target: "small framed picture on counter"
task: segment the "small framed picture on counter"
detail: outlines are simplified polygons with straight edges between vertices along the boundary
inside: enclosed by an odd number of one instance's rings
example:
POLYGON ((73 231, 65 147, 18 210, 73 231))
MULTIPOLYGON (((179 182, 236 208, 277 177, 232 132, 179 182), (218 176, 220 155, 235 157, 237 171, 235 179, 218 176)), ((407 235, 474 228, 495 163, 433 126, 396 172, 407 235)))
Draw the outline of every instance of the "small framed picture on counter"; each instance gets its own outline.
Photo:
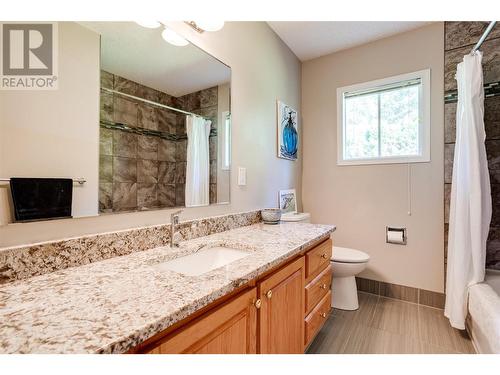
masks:
POLYGON ((296 193, 295 189, 289 189, 287 190, 280 190, 279 193, 279 204, 281 211, 282 209, 282 214, 291 213, 296 213, 297 211, 296 198, 296 193))

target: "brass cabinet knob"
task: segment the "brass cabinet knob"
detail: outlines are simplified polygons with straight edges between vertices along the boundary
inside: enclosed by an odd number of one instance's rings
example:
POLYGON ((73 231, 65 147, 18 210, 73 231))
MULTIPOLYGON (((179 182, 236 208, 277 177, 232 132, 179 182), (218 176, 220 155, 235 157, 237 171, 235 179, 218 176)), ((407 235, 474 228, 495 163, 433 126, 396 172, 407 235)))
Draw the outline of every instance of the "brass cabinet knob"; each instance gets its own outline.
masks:
POLYGON ((321 317, 326 318, 326 314, 324 311, 322 314, 321 312, 321 317))
POLYGON ((327 259, 327 254, 325 253, 320 256, 324 259, 327 259))
POLYGON ((257 309, 261 309, 260 308, 262 304, 262 303, 261 299, 257 299, 254 304, 257 309))
POLYGON ((267 298, 270 299, 271 299, 272 295, 272 290, 269 290, 266 294, 267 298))
POLYGON ((324 284, 320 285, 320 288, 325 289, 327 289, 327 284, 324 284))

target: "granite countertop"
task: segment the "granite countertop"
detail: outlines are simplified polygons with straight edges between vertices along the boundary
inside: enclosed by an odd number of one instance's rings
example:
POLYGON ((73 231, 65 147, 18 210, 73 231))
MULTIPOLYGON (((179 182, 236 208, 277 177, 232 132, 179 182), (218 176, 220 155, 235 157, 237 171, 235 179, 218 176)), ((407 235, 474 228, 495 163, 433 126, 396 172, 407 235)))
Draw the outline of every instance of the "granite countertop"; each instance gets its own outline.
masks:
POLYGON ((77 267, 67 269, 0 286, 0 353, 122 353, 151 337, 300 252, 313 243, 328 238, 336 227, 329 225, 294 223, 267 225, 261 223, 182 242, 179 248, 160 247, 77 267), (240 248, 249 251, 250 255, 222 267, 198 276, 187 276, 171 271, 162 270, 156 265, 167 260, 192 253, 207 245, 223 245, 240 248))

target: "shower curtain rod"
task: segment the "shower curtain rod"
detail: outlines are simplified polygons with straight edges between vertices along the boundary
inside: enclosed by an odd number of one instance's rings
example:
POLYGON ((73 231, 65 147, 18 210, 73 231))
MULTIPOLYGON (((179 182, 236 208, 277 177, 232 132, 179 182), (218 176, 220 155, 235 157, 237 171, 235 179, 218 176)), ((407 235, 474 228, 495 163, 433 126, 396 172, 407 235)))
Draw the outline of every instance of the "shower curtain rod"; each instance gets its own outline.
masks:
POLYGON ((477 43, 474 47, 471 52, 471 54, 473 54, 479 49, 482 44, 494 27, 497 21, 491 21, 490 23, 481 37, 477 43))
POLYGON ((101 87, 101 90, 116 94, 135 100, 140 101, 156 106, 174 111, 182 113, 187 115, 191 115, 204 118, 206 117, 190 112, 179 109, 166 105, 149 100, 125 93, 111 89, 103 87, 101 87))

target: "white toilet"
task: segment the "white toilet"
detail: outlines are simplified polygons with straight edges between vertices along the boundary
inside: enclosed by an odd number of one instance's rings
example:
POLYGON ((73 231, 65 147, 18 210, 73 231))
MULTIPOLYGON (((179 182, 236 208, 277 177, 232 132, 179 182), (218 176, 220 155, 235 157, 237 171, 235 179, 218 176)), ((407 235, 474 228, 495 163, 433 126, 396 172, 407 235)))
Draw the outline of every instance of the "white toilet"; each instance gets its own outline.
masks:
POLYGON ((344 310, 357 310, 359 307, 357 290, 355 276, 365 269, 370 258, 368 254, 358 250, 348 248, 333 246, 331 262, 333 274, 332 287, 332 307, 344 310))
MULTIPOLYGON (((332 288, 332 307, 344 310, 357 310, 359 307, 355 276, 365 269, 369 260, 369 255, 361 251, 348 248, 334 246, 332 250, 332 256, 331 261, 333 273, 332 288)), ((281 222, 299 222, 310 223, 310 213, 288 213, 282 215, 281 222)))
POLYGON ((290 212, 292 213, 287 213, 282 215, 281 217, 281 221, 286 223, 287 222, 295 222, 310 223, 310 214, 308 213, 300 213, 290 212))

